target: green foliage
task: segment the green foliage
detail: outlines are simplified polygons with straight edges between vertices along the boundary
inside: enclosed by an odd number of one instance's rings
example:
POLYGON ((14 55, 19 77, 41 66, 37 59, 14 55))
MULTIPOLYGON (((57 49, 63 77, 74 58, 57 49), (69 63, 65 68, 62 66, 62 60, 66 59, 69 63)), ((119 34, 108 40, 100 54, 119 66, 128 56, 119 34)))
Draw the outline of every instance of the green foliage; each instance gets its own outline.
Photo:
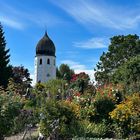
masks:
POLYGON ((20 109, 21 109, 23 105, 21 101, 20 103, 20 97, 18 96, 13 95, 11 92, 11 94, 9 93, 4 92, 6 91, 0 90, 0 137, 2 138, 6 135, 11 134, 13 132, 14 122, 15 117, 17 117, 20 113, 20 109))
POLYGON ((10 56, 8 53, 9 53, 9 49, 6 49, 6 43, 4 35, 3 28, 0 22, 0 86, 2 86, 7 87, 8 81, 8 80, 12 74, 12 70, 10 65, 9 64, 10 58, 9 60, 10 56))
POLYGON ((35 89, 39 91, 43 91, 45 88, 45 84, 41 83, 37 83, 35 87, 35 89))
POLYGON ((80 124, 79 114, 78 111, 79 111, 78 106, 72 103, 72 105, 70 102, 62 101, 57 102, 53 100, 48 100, 44 106, 42 108, 42 119, 40 125, 40 129, 42 133, 46 136, 48 136, 52 134, 52 133, 55 128, 55 135, 56 134, 57 134, 59 138, 64 139, 71 138, 77 135, 80 135, 82 131, 79 124, 80 124), (56 130, 54 125, 53 127, 52 125, 55 120, 59 120, 58 127, 56 130))
POLYGON ((36 115, 35 117, 35 112, 31 111, 33 110, 25 109, 21 109, 20 112, 21 113, 16 116, 15 117, 13 121, 13 126, 10 128, 12 128, 11 131, 11 135, 12 133, 15 134, 21 132, 23 132, 27 127, 27 125, 31 125, 30 124, 34 126, 37 122, 36 115))
POLYGON ((62 79, 60 72, 57 66, 56 71, 56 76, 58 79, 62 79))
POLYGON ((70 82, 71 79, 73 74, 74 74, 74 71, 71 69, 70 68, 67 64, 61 64, 59 68, 59 70, 57 67, 56 75, 58 79, 63 79, 67 81, 68 82, 70 82))
POLYGON ((46 83, 45 85, 46 89, 48 89, 51 94, 56 95, 58 91, 58 89, 61 89, 61 92, 65 91, 64 90, 64 86, 65 88, 66 81, 57 79, 53 80, 51 80, 46 83))
POLYGON ((93 123, 86 121, 84 121, 84 136, 83 134, 84 138, 88 138, 86 137, 91 138, 104 138, 112 136, 111 135, 111 131, 110 127, 111 129, 110 125, 105 123, 106 122, 97 123, 93 123))
POLYGON ((35 107, 34 105, 37 105, 34 103, 34 99, 33 97, 30 99, 26 99, 20 95, 21 94, 17 91, 19 90, 14 82, 10 80, 10 81, 6 90, 0 89, 0 137, 1 139, 5 137, 3 136, 6 136, 20 132, 24 130, 27 124, 35 124, 37 121, 36 116, 35 116, 37 111, 35 109, 34 111, 35 107))
POLYGON ((98 62, 96 71, 95 75, 95 79, 96 79, 98 85, 102 85, 108 83, 112 77, 112 75, 118 68, 120 66, 125 62, 131 58, 132 57, 134 57, 140 54, 140 41, 138 36, 136 35, 126 35, 128 36, 120 35, 122 36, 118 35, 120 36, 115 36, 112 38, 111 39, 111 44, 110 44, 107 52, 102 54, 101 58, 100 56, 100 61, 98 62))
POLYGON ((55 98, 58 93, 60 92, 61 96, 65 95, 64 94, 65 87, 66 81, 61 79, 52 79, 54 80, 50 80, 46 83, 42 84, 43 83, 38 83, 36 86, 36 91, 34 91, 38 94, 45 96, 50 96, 51 98, 55 98))
POLYGON ((138 56, 131 58, 131 59, 118 68, 113 75, 112 81, 113 79, 114 83, 121 83, 125 85, 127 89, 131 89, 131 92, 138 92, 140 90, 139 86, 140 80, 140 56, 138 56))
POLYGON ((59 79, 52 79, 54 80, 50 80, 46 83, 40 83, 36 84, 35 88, 31 90, 31 91, 33 98, 30 98, 32 99, 26 101, 25 106, 26 109, 30 109, 35 110, 36 121, 38 121, 39 116, 40 112, 40 110, 43 104, 45 104, 47 99, 57 99, 59 94, 59 98, 62 99, 63 96, 65 91, 65 85, 66 81, 59 79))
POLYGON ((107 97, 103 97, 99 98, 95 98, 94 102, 93 103, 94 116, 93 114, 90 118, 90 120, 96 122, 100 122, 105 119, 105 120, 109 120, 109 112, 110 112, 115 108, 115 104, 113 100, 107 97))

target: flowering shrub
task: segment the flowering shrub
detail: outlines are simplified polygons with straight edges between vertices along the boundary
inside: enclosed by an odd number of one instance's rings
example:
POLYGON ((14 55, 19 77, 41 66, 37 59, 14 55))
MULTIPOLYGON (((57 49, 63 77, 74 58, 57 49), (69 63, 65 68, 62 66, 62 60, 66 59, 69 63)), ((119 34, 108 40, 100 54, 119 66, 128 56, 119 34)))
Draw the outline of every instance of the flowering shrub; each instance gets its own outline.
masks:
POLYGON ((123 90, 123 86, 119 84, 115 85, 114 85, 110 83, 111 84, 105 85, 102 87, 97 88, 96 93, 96 98, 103 98, 101 97, 105 98, 104 97, 111 99, 113 101, 115 102, 113 103, 119 103, 123 100, 122 97, 123 90))
POLYGON ((43 134, 48 137, 48 136, 52 135, 53 131, 54 132, 56 136, 57 134, 60 139, 70 138, 79 134, 82 134, 78 131, 82 131, 78 128, 80 127, 79 123, 80 121, 79 114, 79 106, 71 102, 65 101, 57 101, 49 100, 42 109, 42 119, 40 123, 40 129, 43 134), (53 125, 55 121, 57 126, 53 125))
POLYGON ((110 86, 105 86, 102 88, 97 89, 96 95, 93 96, 93 95, 89 93, 83 94, 78 93, 80 92, 74 92, 73 97, 72 103, 73 102, 74 102, 80 106, 80 110, 81 118, 84 119, 88 120, 92 122, 96 122, 97 121, 99 122, 103 120, 104 119, 109 120, 109 114, 107 114, 115 108, 116 100, 116 98, 114 94, 116 91, 114 93, 113 87, 115 90, 115 86, 109 85, 110 86))
POLYGON ((79 79, 81 79, 87 81, 89 80, 89 78, 88 74, 84 73, 86 72, 80 72, 82 73, 72 75, 71 83, 72 82, 73 82, 79 79))
POLYGON ((69 108, 71 111, 72 109, 72 111, 75 115, 75 116, 78 120, 80 117, 80 106, 74 103, 75 102, 62 101, 60 102, 60 106, 65 106, 69 108))
POLYGON ((126 135, 130 133, 130 131, 133 133, 140 133, 140 96, 137 92, 137 94, 133 94, 132 96, 128 96, 121 104, 117 105, 117 107, 111 112, 110 113, 111 118, 117 123, 119 123, 119 125, 124 131, 124 135, 126 135))
POLYGON ((93 97, 93 95, 88 95, 88 94, 83 96, 78 100, 80 100, 79 104, 80 104, 82 108, 81 111, 81 116, 84 118, 88 119, 93 122, 99 122, 103 120, 104 119, 109 120, 109 112, 110 112, 115 108, 115 104, 116 104, 118 100, 115 94, 119 92, 115 89, 118 89, 118 87, 121 91, 121 87, 120 85, 114 86, 116 85, 108 84, 110 85, 105 85, 102 87, 97 88, 96 93, 93 97))

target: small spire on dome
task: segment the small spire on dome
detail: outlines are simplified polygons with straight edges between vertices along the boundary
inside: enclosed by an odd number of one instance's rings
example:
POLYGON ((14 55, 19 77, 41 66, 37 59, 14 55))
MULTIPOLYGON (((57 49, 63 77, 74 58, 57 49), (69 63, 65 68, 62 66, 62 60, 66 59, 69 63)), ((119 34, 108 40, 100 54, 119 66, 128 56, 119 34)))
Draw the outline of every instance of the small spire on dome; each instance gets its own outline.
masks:
POLYGON ((45 31, 45 36, 48 36, 47 29, 45 31))

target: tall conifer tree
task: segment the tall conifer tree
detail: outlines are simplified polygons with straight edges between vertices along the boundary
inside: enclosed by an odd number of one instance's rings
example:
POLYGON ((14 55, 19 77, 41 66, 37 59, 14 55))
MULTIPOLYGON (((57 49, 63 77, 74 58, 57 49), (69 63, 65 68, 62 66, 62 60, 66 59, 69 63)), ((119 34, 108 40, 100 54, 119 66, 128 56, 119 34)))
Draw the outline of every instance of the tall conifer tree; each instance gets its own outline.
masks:
POLYGON ((9 64, 10 60, 9 49, 6 49, 6 43, 4 35, 3 28, 0 22, 0 86, 6 87, 8 83, 8 79, 9 79, 12 73, 12 70, 10 65, 9 64))

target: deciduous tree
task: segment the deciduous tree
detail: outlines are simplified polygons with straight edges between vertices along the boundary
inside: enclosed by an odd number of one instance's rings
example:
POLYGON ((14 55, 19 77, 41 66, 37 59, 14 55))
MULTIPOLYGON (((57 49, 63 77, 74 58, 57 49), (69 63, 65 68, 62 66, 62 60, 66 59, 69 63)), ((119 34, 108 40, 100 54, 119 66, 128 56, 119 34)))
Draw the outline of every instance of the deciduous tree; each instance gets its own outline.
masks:
POLYGON ((57 68, 57 77, 61 79, 63 79, 69 82, 70 82, 71 79, 73 74, 74 74, 74 71, 71 69, 70 68, 67 64, 61 64, 59 68, 58 70, 57 68))
POLYGON ((111 38, 111 42, 110 44, 107 53, 103 52, 102 56, 100 57, 100 61, 98 62, 95 74, 95 78, 97 82, 97 84, 102 85, 108 83, 112 77, 113 74, 118 68, 120 66, 128 60, 140 54, 140 41, 139 36, 135 35, 131 35, 123 36, 125 35, 121 35, 117 36, 113 36, 115 37, 111 38))

